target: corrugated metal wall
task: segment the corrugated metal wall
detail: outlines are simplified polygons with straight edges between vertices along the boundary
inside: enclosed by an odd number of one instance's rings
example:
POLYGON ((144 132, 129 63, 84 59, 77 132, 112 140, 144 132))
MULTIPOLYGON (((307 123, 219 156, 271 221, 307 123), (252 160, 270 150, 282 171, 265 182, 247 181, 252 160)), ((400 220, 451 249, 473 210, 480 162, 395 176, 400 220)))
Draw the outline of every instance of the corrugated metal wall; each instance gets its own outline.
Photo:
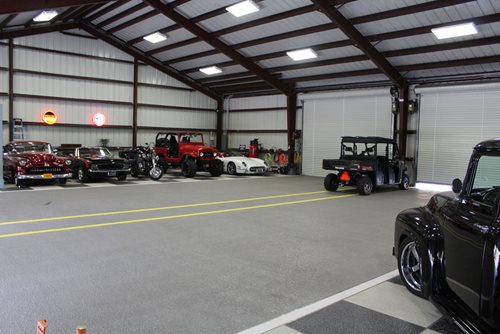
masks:
MULTIPOLYGON (((229 103, 229 114, 224 118, 227 123, 224 127, 228 130, 228 147, 233 148, 237 148, 241 145, 249 146, 251 140, 258 138, 264 149, 276 148, 287 149, 287 99, 285 95, 271 95, 269 96, 234 98, 228 99, 229 103), (276 110, 266 110, 271 108, 276 110)), ((300 126, 300 113, 298 113, 297 119, 300 126)))
MULTIPOLYGON (((85 145, 99 145, 101 139, 108 139, 110 146, 132 146, 133 100, 133 58, 119 50, 99 40, 64 35, 59 32, 19 38, 14 40, 14 95, 14 118, 22 118, 25 123, 25 139, 49 140, 55 146, 65 143, 77 143, 85 145), (58 116, 58 125, 50 126, 43 124, 42 119, 43 111, 53 110, 58 116), (106 117, 108 126, 100 128, 93 125, 92 118, 96 112, 102 112, 106 117), (49 74, 67 75, 72 77, 53 76, 49 74)), ((182 83, 148 66, 140 64, 139 68, 138 109, 138 144, 153 140, 158 128, 189 128, 206 129, 207 134, 216 129, 216 101, 188 87, 182 83)), ((0 73, 0 93, 8 93, 8 72, 3 69, 0 73)), ((0 45, 0 67, 8 67, 8 46, 0 45)), ((2 95, 0 102, 4 105, 3 119, 8 121, 8 98, 2 95)), ((8 138, 8 131, 4 131, 4 139, 8 138)))

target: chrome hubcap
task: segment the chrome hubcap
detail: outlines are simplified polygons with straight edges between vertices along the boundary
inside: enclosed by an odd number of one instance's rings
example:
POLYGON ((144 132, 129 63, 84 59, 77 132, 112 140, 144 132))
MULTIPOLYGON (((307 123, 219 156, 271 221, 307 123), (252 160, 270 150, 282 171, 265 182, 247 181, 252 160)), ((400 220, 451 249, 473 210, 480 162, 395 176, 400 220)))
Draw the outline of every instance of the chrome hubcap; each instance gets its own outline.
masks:
POLYGON ((417 250, 417 244, 413 241, 406 245, 403 249, 400 264, 400 268, 406 282, 412 289, 416 291, 421 292, 422 288, 421 284, 422 280, 422 263, 421 258, 417 250))

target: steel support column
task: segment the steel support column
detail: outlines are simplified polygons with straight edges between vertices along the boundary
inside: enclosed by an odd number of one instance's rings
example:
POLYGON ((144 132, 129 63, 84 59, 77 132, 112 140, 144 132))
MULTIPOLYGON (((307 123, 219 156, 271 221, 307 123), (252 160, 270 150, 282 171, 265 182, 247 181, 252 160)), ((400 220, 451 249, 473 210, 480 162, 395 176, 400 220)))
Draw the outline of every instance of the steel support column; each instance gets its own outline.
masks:
POLYGON ((216 146, 219 151, 222 147, 222 143, 223 125, 223 115, 224 113, 223 100, 222 98, 217 100, 217 108, 216 112, 217 112, 216 133, 216 146))
POLYGON ((138 66, 139 68, 138 59, 134 57, 133 79, 133 109, 132 128, 133 134, 132 139, 132 143, 133 147, 137 147, 137 133, 138 127, 137 127, 138 105, 138 66))
POLYGON ((399 133, 398 144, 401 158, 405 159, 406 155, 407 137, 408 115, 408 98, 409 90, 408 85, 404 85, 399 88, 399 133))
POLYGON ((11 37, 8 42, 8 80, 9 86, 8 90, 9 102, 9 112, 8 116, 9 128, 8 134, 9 138, 9 142, 13 140, 13 129, 14 107, 14 81, 13 76, 14 78, 13 59, 13 40, 11 37))
POLYGON ((287 132, 288 154, 288 162, 293 163, 295 144, 294 134, 296 129, 296 123, 297 101, 297 97, 296 93, 287 96, 287 132))

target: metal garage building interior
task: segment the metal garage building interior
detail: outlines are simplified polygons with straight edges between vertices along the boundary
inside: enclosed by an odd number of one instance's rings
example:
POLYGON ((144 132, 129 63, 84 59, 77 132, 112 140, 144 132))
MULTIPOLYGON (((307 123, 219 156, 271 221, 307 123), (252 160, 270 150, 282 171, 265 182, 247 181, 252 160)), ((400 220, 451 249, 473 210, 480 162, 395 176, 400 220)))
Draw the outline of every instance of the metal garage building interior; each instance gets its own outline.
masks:
POLYGON ((236 148, 258 138, 263 148, 287 150, 289 160, 301 157, 290 175, 215 180, 202 176, 188 182, 171 177, 160 183, 96 185, 89 187, 44 187, 0 192, 0 249, 2 268, 0 276, 0 333, 24 333, 34 330, 37 319, 48 319, 50 333, 70 332, 83 323, 90 333, 389 333, 450 332, 456 329, 430 304, 407 293, 395 276, 396 263, 391 253, 394 218, 402 209, 425 204, 434 191, 413 188, 404 192, 383 189, 370 196, 359 196, 348 188, 332 196, 323 191, 322 159, 339 157, 341 136, 377 136, 395 138, 416 182, 449 184, 454 177, 463 178, 472 147, 478 142, 500 136, 500 1, 488 0, 253 0, 259 11, 237 18, 225 9, 238 0, 36 0, 0 1, 0 107, 2 111, 1 139, 4 144, 13 139, 12 120, 22 118, 25 139, 50 141, 55 147, 67 143, 129 147, 152 141, 158 131, 181 129, 203 132, 207 143, 218 148, 236 148), (474 22, 477 34, 438 40, 430 29, 474 22), (293 62, 287 52, 311 47, 317 58, 293 62), (59 123, 50 126, 41 122, 44 110, 56 111, 59 123), (57 10, 57 16, 46 22, 32 21, 43 10, 57 10), (100 128, 90 122, 95 112, 105 113, 108 122, 100 128), (153 44, 143 37, 159 31, 167 39, 153 44), (366 282, 372 282, 380 295, 360 294, 366 282), (198 69, 215 66, 222 71, 214 75, 203 74, 198 69))

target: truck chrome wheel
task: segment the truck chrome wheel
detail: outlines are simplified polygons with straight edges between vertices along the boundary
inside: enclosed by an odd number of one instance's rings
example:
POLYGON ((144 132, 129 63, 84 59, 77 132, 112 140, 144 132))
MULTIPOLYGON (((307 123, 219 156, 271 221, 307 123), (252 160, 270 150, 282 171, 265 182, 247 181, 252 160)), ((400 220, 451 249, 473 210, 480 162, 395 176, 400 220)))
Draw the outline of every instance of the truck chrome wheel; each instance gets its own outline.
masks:
POLYGON ((422 295, 422 259, 418 249, 417 248, 418 246, 416 241, 410 239, 405 242, 400 246, 404 248, 400 251, 399 259, 398 260, 399 268, 398 268, 402 279, 405 284, 411 292, 417 295, 422 295))

